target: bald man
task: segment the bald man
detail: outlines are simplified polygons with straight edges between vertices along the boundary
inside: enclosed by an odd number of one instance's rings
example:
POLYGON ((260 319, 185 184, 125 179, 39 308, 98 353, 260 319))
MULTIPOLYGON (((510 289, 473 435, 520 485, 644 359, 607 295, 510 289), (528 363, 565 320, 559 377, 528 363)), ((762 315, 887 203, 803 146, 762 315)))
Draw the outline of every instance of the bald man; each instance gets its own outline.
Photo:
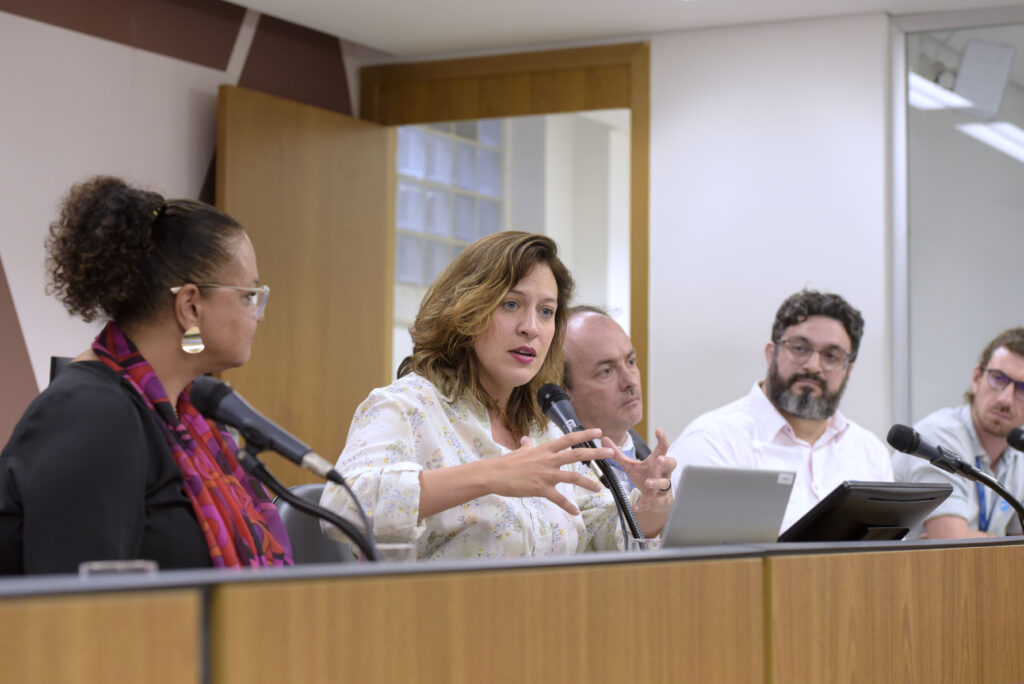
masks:
MULTIPOLYGON (((637 354, 629 337, 621 327, 601 309, 591 306, 577 306, 570 309, 564 345, 564 382, 582 426, 598 428, 622 450, 625 455, 642 460, 648 457, 652 452, 641 436, 631 428, 643 418, 640 374, 637 367, 637 354)), ((654 450, 655 456, 667 453, 668 444, 662 431, 657 429, 658 446, 654 450)), ((620 468, 610 460, 627 491, 633 486, 620 468)))

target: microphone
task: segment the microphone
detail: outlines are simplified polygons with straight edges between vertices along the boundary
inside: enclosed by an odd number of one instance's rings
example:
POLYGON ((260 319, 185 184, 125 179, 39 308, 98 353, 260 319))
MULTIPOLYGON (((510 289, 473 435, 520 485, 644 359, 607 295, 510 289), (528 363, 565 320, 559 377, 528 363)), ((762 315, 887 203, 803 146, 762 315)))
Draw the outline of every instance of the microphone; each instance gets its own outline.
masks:
MULTIPOLYGON (((892 426, 887 436, 887 442, 896 450, 928 460, 935 466, 948 472, 960 474, 991 489, 1008 503, 1014 509, 1023 528, 1024 528, 1024 507, 999 481, 973 466, 963 461, 954 453, 941 446, 935 445, 927 441, 916 431, 904 425, 897 424, 892 426)), ((1024 431, 1015 427, 1007 436, 1007 442, 1013 447, 1024 446, 1024 431)))
MULTIPOLYGON (((580 423, 569 397, 563 388, 553 383, 544 384, 538 391, 537 399, 543 413, 567 434, 585 429, 580 423)), ((624 537, 629 538, 626 529, 627 524, 634 539, 644 539, 644 537, 634 512, 629 504, 621 483, 612 470, 612 466, 604 459, 597 459, 596 464, 601 473, 599 479, 612 493, 622 524, 624 537)), ((572 448, 599 448, 591 439, 573 446, 572 448)), ((593 469, 594 465, 589 461, 582 461, 593 469)))
MULTIPOLYGON (((544 384, 538 391, 537 399, 543 413, 559 427, 566 434, 581 431, 585 429, 580 423, 569 396, 561 386, 553 383, 544 384)), ((571 448, 599 448, 592 440, 580 443, 571 448)))
POLYGON ((200 376, 193 381, 190 396, 193 404, 200 413, 209 418, 237 429, 248 443, 262 449, 272 449, 301 467, 311 471, 323 478, 341 485, 345 484, 341 475, 334 470, 330 463, 317 454, 308 446, 262 415, 226 383, 211 376, 200 376))
POLYGON ((1006 441, 1011 447, 1020 451, 1024 451, 1024 431, 1019 427, 1011 429, 1007 436, 1006 441))
POLYGON ((975 481, 985 484, 991 484, 992 478, 974 466, 963 461, 953 452, 926 440, 916 431, 906 425, 896 424, 891 427, 886 438, 889 445, 898 451, 919 457, 929 461, 935 466, 950 473, 957 473, 975 481))

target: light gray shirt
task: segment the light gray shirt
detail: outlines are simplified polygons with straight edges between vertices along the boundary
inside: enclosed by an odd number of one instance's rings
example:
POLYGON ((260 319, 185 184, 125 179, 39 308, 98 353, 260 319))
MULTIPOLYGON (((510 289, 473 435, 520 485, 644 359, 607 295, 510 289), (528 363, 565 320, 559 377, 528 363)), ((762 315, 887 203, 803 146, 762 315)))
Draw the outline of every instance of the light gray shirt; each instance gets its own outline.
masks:
MULTIPOLYGON (((993 471, 989 458, 981 444, 973 423, 970 404, 940 409, 928 415, 914 426, 924 439, 948 449, 970 465, 978 465, 975 459, 980 459, 980 469, 996 479, 1018 499, 1024 494, 1024 454, 1008 446, 1004 449, 993 471)), ((964 519, 971 530, 979 530, 980 501, 977 483, 962 476, 941 470, 924 459, 896 451, 893 455, 894 473, 897 481, 949 483, 953 488, 952 494, 929 515, 929 519, 945 515, 953 515, 964 519)), ((1013 508, 993 491, 982 484, 990 522, 988 532, 995 536, 1020 533, 1020 526, 1013 508)), ((908 538, 915 538, 923 532, 923 525, 909 532, 908 538)))

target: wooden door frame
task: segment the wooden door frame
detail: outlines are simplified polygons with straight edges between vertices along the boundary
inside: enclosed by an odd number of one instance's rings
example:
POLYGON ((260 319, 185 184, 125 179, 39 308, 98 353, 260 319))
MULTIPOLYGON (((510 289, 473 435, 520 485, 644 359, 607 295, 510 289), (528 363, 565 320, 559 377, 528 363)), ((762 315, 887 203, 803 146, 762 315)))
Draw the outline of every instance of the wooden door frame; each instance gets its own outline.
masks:
MULTIPOLYGON (((624 44, 366 67, 361 70, 360 118, 391 126, 441 121, 547 114, 599 109, 628 108, 631 114, 630 201, 630 334, 637 353, 645 401, 647 395, 649 287, 649 179, 650 49, 648 42, 624 44)), ((636 426, 640 434, 646 434, 646 417, 636 426)))

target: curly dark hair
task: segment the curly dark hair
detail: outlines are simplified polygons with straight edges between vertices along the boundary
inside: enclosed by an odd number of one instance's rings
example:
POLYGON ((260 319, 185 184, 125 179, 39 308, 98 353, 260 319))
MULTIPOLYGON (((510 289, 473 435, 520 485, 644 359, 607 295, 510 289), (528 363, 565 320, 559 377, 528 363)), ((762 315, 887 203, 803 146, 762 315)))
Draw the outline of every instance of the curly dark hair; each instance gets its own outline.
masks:
MULTIPOLYGON (((1024 327, 1016 327, 1003 331, 988 343, 979 357, 978 366, 982 368, 987 367, 995 351, 1000 348, 1005 348, 1010 352, 1024 358, 1024 327)), ((970 387, 964 394, 964 398, 967 403, 973 403, 975 396, 970 387)))
POLYGON ((777 311, 771 334, 771 341, 777 344, 786 330, 790 327, 798 324, 813 316, 822 316, 834 319, 842 324, 851 341, 850 362, 856 360, 864 327, 862 314, 838 294, 821 292, 805 289, 792 295, 785 300, 777 311))
POLYGON ((558 289, 554 335, 546 357, 538 373, 528 384, 514 389, 505 410, 506 425, 519 437, 528 434, 530 425, 545 426, 547 421, 536 402, 535 393, 545 383, 561 380, 564 336, 568 318, 569 306, 575 286, 572 276, 558 257, 556 243, 546 236, 514 231, 505 231, 482 238, 465 249, 438 277, 427 291, 410 332, 414 345, 413 353, 403 360, 398 370, 398 377, 414 372, 429 379, 444 394, 453 398, 468 394, 490 409, 497 408, 497 402, 480 386, 476 356, 473 350, 474 339, 488 329, 496 309, 508 292, 538 264, 545 264, 551 268, 558 289))
POLYGON ((46 245, 48 255, 46 263, 50 279, 46 292, 57 296, 69 312, 88 322, 102 316, 120 324, 145 320, 172 299, 169 288, 187 283, 208 282, 220 268, 232 258, 231 240, 243 231, 235 220, 213 207, 193 200, 165 200, 160 194, 135 188, 116 177, 98 176, 72 187, 63 201, 59 220, 51 225, 46 245))

